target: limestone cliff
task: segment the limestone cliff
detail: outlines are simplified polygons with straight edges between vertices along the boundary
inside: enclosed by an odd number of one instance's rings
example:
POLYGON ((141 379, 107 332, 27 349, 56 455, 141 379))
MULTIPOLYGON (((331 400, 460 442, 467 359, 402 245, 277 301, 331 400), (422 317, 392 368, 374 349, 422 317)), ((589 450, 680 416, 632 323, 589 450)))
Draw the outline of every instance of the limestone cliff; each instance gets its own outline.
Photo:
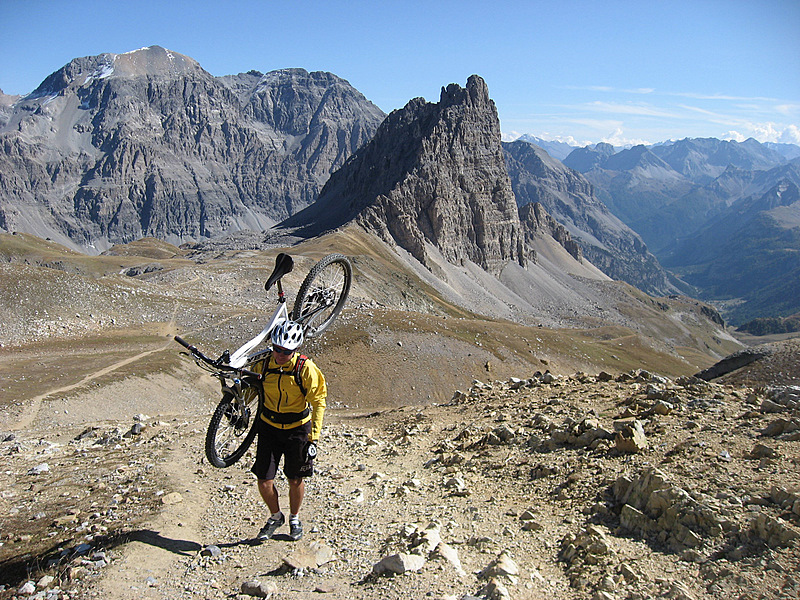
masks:
POLYGON ((100 250, 149 235, 176 243, 206 239, 240 229, 264 229, 312 203, 330 173, 370 138, 385 115, 345 81, 329 73, 310 73, 297 68, 263 74, 256 71, 225 77, 213 77, 189 57, 155 46, 124 54, 110 54, 76 59, 47 78, 32 94, 4 105, 0 117, 0 229, 26 231, 86 250, 100 250))
POLYGON ((473 74, 464 88, 454 83, 442 89, 439 103, 430 103, 420 98, 410 101, 405 107, 390 114, 367 145, 357 152, 325 185, 317 203, 282 224, 287 228, 298 228, 303 235, 314 235, 354 221, 388 241, 405 249, 421 262, 429 266, 427 244, 434 247, 453 265, 467 259, 496 274, 509 260, 525 265, 526 257, 524 239, 516 204, 504 163, 496 108, 483 79, 473 74))

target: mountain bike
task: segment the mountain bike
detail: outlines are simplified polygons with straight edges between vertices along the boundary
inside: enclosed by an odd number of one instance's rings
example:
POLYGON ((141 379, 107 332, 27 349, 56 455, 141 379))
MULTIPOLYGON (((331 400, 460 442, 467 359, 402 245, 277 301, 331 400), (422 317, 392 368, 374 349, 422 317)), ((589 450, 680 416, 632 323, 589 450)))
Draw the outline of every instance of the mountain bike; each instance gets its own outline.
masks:
MULTIPOLYGON (((290 318, 281 278, 293 269, 294 261, 287 253, 280 253, 276 258, 276 265, 264 285, 267 292, 275 285, 279 304, 262 331, 231 354, 227 350, 218 358, 212 359, 179 336, 174 337, 175 341, 184 346, 195 363, 221 381, 222 397, 211 418, 205 438, 205 454, 214 467, 224 468, 233 465, 246 453, 256 434, 255 427, 263 401, 262 375, 249 368, 270 353, 268 349, 252 353, 271 333, 274 328, 290 318)), ((312 267, 301 284, 291 312, 291 319, 302 326, 305 339, 319 336, 336 320, 348 296, 352 280, 352 266, 348 258, 340 254, 331 254, 324 257, 312 267)))

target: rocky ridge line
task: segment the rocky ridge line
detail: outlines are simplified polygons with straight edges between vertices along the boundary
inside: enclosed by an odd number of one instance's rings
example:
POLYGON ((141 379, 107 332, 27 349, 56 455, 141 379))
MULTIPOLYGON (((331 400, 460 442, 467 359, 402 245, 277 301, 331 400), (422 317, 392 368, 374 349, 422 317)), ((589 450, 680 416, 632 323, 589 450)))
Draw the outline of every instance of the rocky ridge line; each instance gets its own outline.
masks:
POLYGON ((310 73, 297 68, 262 74, 256 71, 216 79, 189 57, 155 46, 120 55, 107 54, 76 59, 47 78, 35 92, 0 111, 0 229, 26 231, 93 253, 149 235, 177 244, 208 239, 241 229, 262 230, 311 203, 330 174, 370 138, 385 115, 344 80, 328 73, 310 73))

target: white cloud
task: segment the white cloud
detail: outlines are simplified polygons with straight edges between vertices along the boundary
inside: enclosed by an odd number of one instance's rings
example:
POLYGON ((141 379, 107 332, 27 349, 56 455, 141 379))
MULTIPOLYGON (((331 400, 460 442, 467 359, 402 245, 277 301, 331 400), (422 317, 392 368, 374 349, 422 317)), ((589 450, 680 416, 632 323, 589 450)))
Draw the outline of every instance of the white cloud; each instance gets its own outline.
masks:
POLYGON ((646 145, 651 143, 645 140, 634 138, 630 138, 626 137, 622 128, 618 128, 610 135, 605 137, 600 141, 616 146, 634 146, 642 144, 646 145))
POLYGON ((721 136, 721 139, 729 141, 743 142, 748 138, 737 131, 728 131, 721 136))
POLYGON ((705 109, 700 107, 684 104, 679 104, 678 106, 683 109, 687 111, 700 114, 704 116, 714 117, 717 118, 721 118, 721 116, 718 112, 705 109))
POLYGON ((552 141, 564 143, 574 146, 582 147, 593 143, 589 141, 581 141, 577 139, 570 135, 556 135, 546 132, 541 133, 536 136, 546 141, 552 141))
POLYGON ((578 140, 572 136, 552 136, 552 141, 556 141, 568 144, 574 146, 584 147, 585 146, 591 144, 591 142, 587 140, 578 140))
POLYGON ((731 140, 741 142, 751 137, 761 142, 767 142, 790 143, 800 145, 800 127, 792 124, 785 126, 769 122, 765 123, 739 123, 739 131, 735 130, 729 131, 722 135, 722 139, 731 140))
POLYGON ((617 119, 597 119, 586 117, 579 117, 577 116, 563 119, 565 123, 583 126, 583 128, 589 128, 595 131, 604 131, 613 130, 622 126, 624 121, 617 119))
POLYGON ((781 143, 790 143, 800 145, 800 128, 796 125, 788 125, 781 133, 777 141, 781 143))
MULTIPOLYGON (((543 140, 548 141, 560 142, 568 144, 572 146, 583 147, 592 144, 592 141, 584 140, 578 140, 572 136, 555 135, 547 132, 543 132, 541 133, 527 133, 543 140)), ((511 142, 516 140, 524 134, 516 131, 509 131, 501 134, 501 138, 503 142, 511 142)))
POLYGON ((707 94, 687 92, 664 92, 664 95, 671 96, 689 98, 699 100, 718 101, 771 102, 777 102, 777 98, 761 97, 755 97, 739 96, 719 94, 707 94))
POLYGON ((786 104, 779 104, 774 107, 776 111, 782 114, 790 117, 800 113, 800 104, 792 104, 788 103, 786 104))
POLYGON ((501 140, 504 142, 510 142, 514 141, 519 138, 522 134, 516 131, 511 131, 509 132, 501 133, 501 140))
POLYGON ((766 123, 762 124, 753 124, 753 133, 752 137, 760 141, 769 142, 776 142, 780 134, 773 123, 766 123))
POLYGON ((590 109, 601 112, 644 116, 670 118, 677 118, 679 115, 664 110, 647 104, 630 104, 601 102, 597 101, 584 105, 590 109))
POLYGON ((651 94, 657 91, 653 88, 646 87, 636 88, 616 88, 609 86, 561 86, 565 89, 584 91, 616 93, 639 94, 651 94))

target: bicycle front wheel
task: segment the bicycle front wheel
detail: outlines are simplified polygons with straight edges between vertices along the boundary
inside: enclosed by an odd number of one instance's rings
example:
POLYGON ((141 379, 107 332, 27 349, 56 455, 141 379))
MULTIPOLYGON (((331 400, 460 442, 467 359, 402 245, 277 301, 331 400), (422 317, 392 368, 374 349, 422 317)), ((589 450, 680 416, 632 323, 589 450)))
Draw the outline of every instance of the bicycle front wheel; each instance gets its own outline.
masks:
POLYGON ((330 254, 319 261, 309 272, 302 284, 299 291, 293 308, 292 319, 302 325, 306 337, 312 337, 320 334, 333 323, 341 311, 349 293, 352 281, 352 266, 348 258, 340 254, 330 254))
POLYGON ((261 385, 242 382, 224 393, 223 397, 212 416, 206 436, 205 449, 207 458, 212 465, 219 468, 226 468, 237 462, 246 452, 252 443, 256 433, 255 425, 259 415, 259 409, 263 392, 261 385))

